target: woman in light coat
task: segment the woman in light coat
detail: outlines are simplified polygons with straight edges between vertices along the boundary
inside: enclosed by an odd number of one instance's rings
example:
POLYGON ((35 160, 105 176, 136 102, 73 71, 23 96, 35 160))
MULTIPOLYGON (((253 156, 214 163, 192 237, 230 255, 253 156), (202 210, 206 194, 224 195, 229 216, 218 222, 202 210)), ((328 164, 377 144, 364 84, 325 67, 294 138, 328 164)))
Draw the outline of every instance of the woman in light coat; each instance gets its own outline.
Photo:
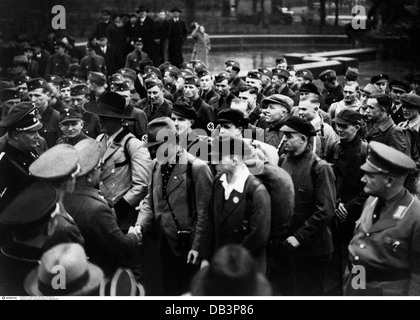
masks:
POLYGON ((205 31, 205 27, 195 22, 192 24, 193 30, 191 35, 194 42, 194 46, 191 60, 201 60, 208 68, 208 54, 211 49, 210 39, 209 35, 205 31))

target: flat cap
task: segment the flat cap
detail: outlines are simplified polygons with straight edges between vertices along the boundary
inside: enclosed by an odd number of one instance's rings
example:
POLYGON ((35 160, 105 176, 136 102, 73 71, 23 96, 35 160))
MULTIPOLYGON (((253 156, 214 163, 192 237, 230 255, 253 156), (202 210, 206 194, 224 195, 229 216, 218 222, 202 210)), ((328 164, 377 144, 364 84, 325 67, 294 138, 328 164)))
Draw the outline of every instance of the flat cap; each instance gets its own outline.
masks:
POLYGON ((382 92, 376 87, 373 84, 369 83, 362 89, 361 90, 362 92, 370 96, 370 95, 379 94, 382 92))
POLYGON ((316 136, 316 131, 312 124, 308 121, 299 117, 293 116, 291 116, 285 121, 283 126, 280 129, 280 131, 287 132, 296 133, 300 133, 308 137, 316 136))
POLYGON ((318 78, 323 82, 331 80, 335 80, 337 77, 336 71, 328 69, 320 73, 318 78))
POLYGON ((284 95, 278 94, 274 94, 276 95, 272 95, 266 98, 262 101, 262 107, 265 108, 270 104, 279 105, 285 107, 288 111, 290 114, 292 107, 293 109, 294 102, 291 98, 284 95))
POLYGON ((415 94, 404 94, 402 95, 401 95, 400 99, 403 104, 403 106, 420 109, 420 96, 419 96, 415 94))
POLYGON ((309 83, 303 84, 299 90, 300 93, 313 93, 317 95, 321 95, 320 94, 317 87, 314 83, 310 82, 309 83))
POLYGON ((225 62, 225 66, 228 67, 232 67, 232 69, 237 70, 239 72, 241 69, 240 63, 236 61, 230 60, 229 60, 225 62))
POLYGON ((389 76, 386 74, 378 74, 380 75, 373 76, 371 79, 371 83, 374 84, 386 81, 389 81, 389 76))
POLYGON ((0 91, 0 102, 3 102, 11 100, 20 99, 19 93, 19 89, 13 88, 7 88, 0 91))
POLYGON ((79 110, 72 108, 64 108, 60 114, 60 124, 62 124, 69 121, 74 121, 81 120, 83 116, 81 112, 79 110))
POLYGON ((362 120, 362 116, 360 113, 350 109, 345 109, 340 112, 339 113, 332 121, 338 124, 347 125, 360 125, 362 120))
POLYGON ((41 182, 35 182, 16 196, 16 197, 2 213, 0 216, 0 222, 12 227, 12 228, 33 227, 44 224, 50 220, 51 214, 56 208, 59 197, 57 190, 51 185, 41 182))
POLYGON ((73 177, 77 176, 80 171, 80 166, 78 163, 78 153, 73 146, 66 144, 59 144, 46 151, 30 165, 29 170, 31 175, 37 178, 48 181, 58 181, 62 180, 64 181, 73 177))
POLYGON ((308 70, 300 70, 298 71, 297 71, 296 75, 297 77, 301 77, 309 80, 312 81, 314 80, 314 77, 312 72, 308 70))
POLYGON ((118 70, 117 73, 120 73, 123 77, 128 78, 134 81, 136 79, 137 75, 135 70, 128 68, 122 68, 118 70))
POLYGON ((70 94, 71 96, 75 96, 86 95, 90 93, 90 91, 87 85, 85 84, 78 84, 71 88, 70 94))
POLYGON ((106 77, 103 73, 90 71, 89 73, 88 71, 88 81, 89 81, 99 86, 103 86, 105 85, 107 81, 106 77))
POLYGON ((223 110, 219 112, 218 116, 217 121, 218 124, 225 123, 231 123, 235 125, 235 127, 238 127, 247 128, 249 123, 248 120, 240 110, 228 108, 223 110))
POLYGON ((349 67, 346 72, 345 75, 348 81, 357 81, 359 76, 359 70, 356 68, 349 67))
POLYGON ((172 112, 173 113, 183 118, 191 120, 196 120, 197 118, 197 113, 194 107, 189 104, 185 102, 179 101, 178 101, 173 105, 172 112))
POLYGON ((361 169, 366 172, 371 173, 377 174, 381 173, 388 174, 399 174, 403 175, 415 170, 416 168, 416 163, 410 157, 399 151, 393 148, 381 143, 375 141, 369 142, 369 151, 366 163, 361 166, 361 169))

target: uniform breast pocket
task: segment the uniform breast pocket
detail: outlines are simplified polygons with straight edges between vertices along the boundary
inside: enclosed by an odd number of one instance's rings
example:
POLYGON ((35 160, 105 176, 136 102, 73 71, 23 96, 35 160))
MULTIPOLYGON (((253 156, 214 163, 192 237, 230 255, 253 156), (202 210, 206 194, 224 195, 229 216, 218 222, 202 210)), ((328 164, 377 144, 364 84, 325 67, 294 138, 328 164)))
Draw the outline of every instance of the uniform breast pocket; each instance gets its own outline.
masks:
POLYGON ((312 197, 311 197, 309 189, 303 187, 299 187, 297 191, 296 198, 297 202, 303 204, 312 202, 312 197))
POLYGON ((409 250, 408 246, 406 242, 400 238, 392 235, 386 235, 383 240, 386 248, 387 248, 387 252, 393 255, 399 256, 403 256, 408 255, 409 250))

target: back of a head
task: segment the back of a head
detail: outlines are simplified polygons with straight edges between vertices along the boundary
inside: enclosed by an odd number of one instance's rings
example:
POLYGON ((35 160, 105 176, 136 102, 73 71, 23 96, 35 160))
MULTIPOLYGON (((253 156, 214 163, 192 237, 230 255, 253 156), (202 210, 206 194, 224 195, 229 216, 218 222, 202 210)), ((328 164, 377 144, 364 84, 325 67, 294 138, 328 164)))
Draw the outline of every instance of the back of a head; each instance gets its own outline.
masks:
POLYGON ((223 247, 217 251, 208 267, 202 269, 196 276, 193 281, 191 289, 192 295, 213 296, 248 296, 271 295, 271 288, 264 276, 258 273, 257 266, 253 258, 247 249, 239 245, 230 244, 223 247))

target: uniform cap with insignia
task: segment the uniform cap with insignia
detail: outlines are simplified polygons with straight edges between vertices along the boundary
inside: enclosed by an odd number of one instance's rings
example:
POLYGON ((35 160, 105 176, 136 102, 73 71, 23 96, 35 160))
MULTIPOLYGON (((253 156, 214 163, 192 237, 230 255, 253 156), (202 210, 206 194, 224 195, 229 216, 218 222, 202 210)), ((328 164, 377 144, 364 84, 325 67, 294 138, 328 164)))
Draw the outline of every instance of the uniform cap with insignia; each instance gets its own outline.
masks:
POLYGON ((360 125, 362 120, 362 116, 359 112, 349 109, 345 109, 340 112, 339 113, 332 121, 338 124, 347 125, 360 125))
POLYGON ((199 70, 197 73, 197 77, 201 79, 201 78, 206 76, 211 75, 209 71, 206 69, 202 69, 204 70, 199 70))
POLYGON ((2 213, 0 216, 0 222, 11 227, 14 229, 29 229, 43 224, 49 221, 51 217, 51 214, 56 208, 59 197, 56 188, 49 184, 39 181, 34 183, 17 195, 16 197, 2 213))
POLYGON ((120 73, 123 77, 131 79, 131 80, 135 81, 135 80, 137 76, 136 71, 132 69, 128 68, 122 68, 118 70, 117 73, 120 73))
POLYGON ((44 78, 47 83, 51 83, 55 85, 60 85, 60 84, 63 80, 63 78, 59 76, 55 75, 46 75, 44 78))
POLYGON ((143 42, 142 38, 138 37, 136 38, 135 38, 133 42, 136 44, 139 43, 143 44, 143 42))
POLYGON ((262 73, 262 75, 269 77, 271 79, 273 75, 272 71, 267 68, 259 68, 258 71, 262 73))
POLYGON ((64 42, 60 41, 55 41, 54 43, 54 47, 58 47, 67 48, 67 46, 64 42))
POLYGON ((247 128, 249 123, 248 119, 244 116, 243 112, 239 110, 229 108, 219 112, 217 120, 218 125, 219 124, 226 123, 230 123, 234 124, 238 129, 238 127, 247 128))
POLYGON ((145 85, 147 90, 148 90, 156 86, 162 87, 163 86, 162 82, 158 79, 149 79, 145 81, 145 85))
POLYGON ((34 78, 36 79, 29 80, 26 84, 29 92, 30 92, 37 89, 45 89, 51 92, 51 88, 48 84, 46 80, 39 78, 34 78))
POLYGON ((333 70, 327 69, 329 70, 324 70, 324 71, 320 73, 318 78, 323 82, 327 81, 331 81, 336 80, 337 76, 336 72, 333 70))
POLYGON ((382 173, 385 174, 393 174, 402 175, 407 174, 416 170, 416 165, 415 161, 408 156, 401 152, 393 148, 381 143, 375 141, 369 142, 369 151, 366 163, 361 166, 361 169, 366 172, 376 174, 382 173))
POLYGON ((194 73, 193 69, 187 68, 182 68, 180 71, 180 76, 184 78, 188 76, 193 76, 194 74, 194 73))
POLYGON ((180 71, 177 67, 170 65, 169 67, 168 65, 164 72, 170 72, 168 73, 172 76, 179 76, 180 71))
POLYGON ((215 75, 215 83, 219 83, 225 81, 225 80, 229 80, 229 74, 226 72, 221 72, 223 73, 219 73, 216 77, 215 75))
POLYGON ((8 131, 20 131, 18 132, 27 131, 35 131, 40 130, 43 126, 38 117, 39 112, 37 108, 33 106, 31 102, 23 102, 17 104, 10 109, 8 113, 0 122, 0 127, 4 128, 8 131))
POLYGON ((149 59, 144 59, 146 60, 141 60, 139 63, 139 67, 141 72, 144 73, 144 68, 147 66, 153 66, 153 61, 152 61, 149 59))
POLYGON ((291 98, 284 95, 278 94, 277 94, 269 96, 262 101, 262 108, 267 108, 269 104, 278 105, 285 107, 288 111, 290 114, 292 107, 293 109, 294 102, 291 98))
POLYGON ((241 68, 240 63, 236 61, 229 60, 225 62, 225 66, 228 67, 232 67, 232 69, 238 71, 236 72, 240 72, 241 68))
POLYGON ((83 117, 80 111, 76 109, 72 108, 65 108, 60 114, 60 122, 58 123, 62 124, 66 122, 82 120, 82 116, 83 117))
POLYGON ((74 84, 73 83, 70 79, 65 79, 60 83, 60 87, 61 89, 70 87, 74 84))
POLYGON ((153 120, 148 124, 147 133, 147 139, 142 142, 142 147, 148 148, 154 146, 156 146, 165 142, 165 137, 177 137, 176 128, 173 121, 168 117, 160 117, 153 120))
POLYGON ((196 73, 202 70, 208 69, 207 68, 207 67, 202 61, 198 60, 199 61, 195 61, 194 66, 194 70, 196 73))
POLYGON ((106 77, 103 73, 90 71, 88 73, 88 81, 89 81, 99 86, 103 86, 105 85, 107 81, 106 77))
POLYGON ((386 74, 382 74, 374 76, 371 79, 371 84, 376 84, 389 81, 389 76, 386 74))
POLYGON ((173 107, 171 112, 183 118, 191 120, 196 120, 197 118, 197 113, 194 107, 189 104, 185 102, 180 101, 176 101, 173 107))
POLYGON ((19 93, 19 89, 11 88, 7 88, 0 91, 0 102, 5 102, 11 100, 20 99, 19 93))
POLYGON ((280 129, 280 131, 284 132, 295 133, 299 133, 304 135, 307 137, 312 137, 317 135, 316 131, 312 124, 308 121, 299 117, 293 116, 292 116, 288 118, 280 129))
POLYGON ((409 108, 413 108, 420 109, 420 96, 419 96, 415 94, 404 94, 402 95, 401 95, 400 99, 403 105, 403 107, 409 108))
POLYGON ((168 67, 172 66, 170 62, 166 62, 162 63, 162 64, 158 66, 158 68, 161 72, 163 74, 166 70, 167 72, 168 67))
POLYGON ((151 66, 146 66, 144 69, 145 73, 153 73, 160 79, 164 78, 163 77, 163 76, 159 69, 155 67, 151 66))
POLYGON ((285 63, 287 64, 287 62, 286 58, 282 57, 281 57, 277 59, 276 60, 276 65, 282 64, 285 63))
POLYGON ((17 86, 19 86, 26 83, 33 78, 29 77, 31 76, 26 75, 23 75, 19 76, 15 78, 14 79, 14 84, 17 86))
POLYGON ((290 75, 289 71, 286 71, 288 70, 278 68, 274 68, 273 70, 272 68, 273 76, 276 76, 281 77, 287 80, 288 80, 288 79, 290 75))
POLYGON ((185 85, 195 85, 196 87, 200 87, 200 81, 198 77, 194 76, 189 76, 185 78, 185 85))
POLYGON ((410 91, 410 87, 409 84, 403 81, 398 80, 394 80, 389 83, 389 86, 392 91, 393 90, 398 91, 404 93, 406 93, 410 91))
POLYGON ((111 76, 110 81, 113 83, 122 83, 126 81, 122 74, 118 73, 116 73, 111 76))
POLYGON ((301 77, 310 80, 308 81, 313 81, 314 79, 314 77, 311 71, 307 70, 301 70, 297 71, 296 75, 297 77, 301 77))
POLYGON ((75 96, 86 95, 90 93, 90 91, 87 85, 83 84, 78 84, 80 85, 74 85, 76 86, 72 87, 70 92, 71 96, 75 96))
POLYGON ((130 88, 126 81, 121 83, 114 83, 113 87, 113 91, 115 92, 119 92, 130 91, 130 88))
POLYGON ((321 95, 320 94, 317 87, 314 83, 311 82, 303 84, 299 90, 300 93, 313 93, 317 95, 321 95))
POLYGON ((66 144, 61 144, 54 146, 42 154, 30 165, 29 170, 30 174, 35 177, 42 180, 54 182, 63 182, 73 177, 76 177, 80 172, 80 168, 78 154, 76 150, 73 146, 66 144))
POLYGON ((183 62, 180 66, 181 69, 188 68, 192 70, 192 72, 194 68, 194 64, 191 62, 183 62))
POLYGON ((106 91, 100 95, 97 102, 88 102, 83 105, 83 108, 86 112, 94 114, 105 117, 123 119, 133 120, 129 115, 125 115, 125 111, 126 99, 118 93, 106 91))
POLYGON ((106 140, 102 139, 101 141, 97 141, 93 139, 83 139, 73 147, 77 150, 79 156, 80 172, 78 176, 84 176, 92 172, 99 164, 106 150, 106 140))
POLYGON ((249 78, 259 80, 263 79, 262 78, 262 73, 258 71, 249 71, 246 77, 249 78))

